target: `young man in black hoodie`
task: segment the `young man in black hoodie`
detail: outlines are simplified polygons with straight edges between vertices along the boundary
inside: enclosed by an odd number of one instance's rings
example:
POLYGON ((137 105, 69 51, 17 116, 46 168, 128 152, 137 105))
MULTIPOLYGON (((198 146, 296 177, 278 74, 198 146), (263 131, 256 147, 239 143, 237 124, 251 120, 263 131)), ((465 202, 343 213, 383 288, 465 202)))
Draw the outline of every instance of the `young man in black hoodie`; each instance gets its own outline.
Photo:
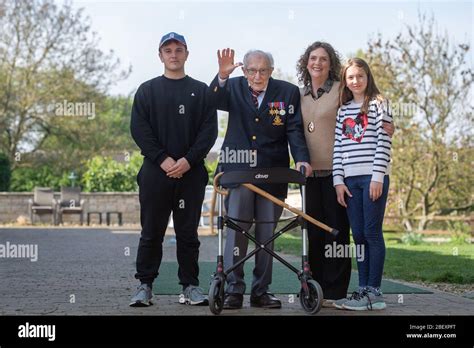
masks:
POLYGON ((137 90, 132 108, 131 123, 131 134, 144 156, 144 162, 138 174, 139 194, 142 230, 138 249, 135 276, 141 283, 131 301, 130 306, 148 306, 152 304, 152 283, 158 275, 162 256, 162 245, 171 212, 172 211, 177 243, 178 277, 183 289, 179 302, 195 305, 207 305, 207 298, 199 287, 198 274, 199 241, 197 232, 208 176, 204 163, 204 159, 217 138, 217 112, 209 101, 208 88, 205 83, 193 79, 185 74, 184 66, 189 54, 184 36, 171 32, 162 37, 159 47, 159 57, 164 66, 164 74, 160 76, 143 83, 137 90))

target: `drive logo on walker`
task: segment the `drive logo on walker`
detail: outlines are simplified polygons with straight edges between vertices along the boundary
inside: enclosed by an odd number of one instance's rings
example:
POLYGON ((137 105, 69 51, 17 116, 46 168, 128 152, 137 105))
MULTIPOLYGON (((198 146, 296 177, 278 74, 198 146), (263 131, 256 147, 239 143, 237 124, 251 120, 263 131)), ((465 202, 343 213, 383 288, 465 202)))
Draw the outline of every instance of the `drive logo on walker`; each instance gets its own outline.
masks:
POLYGON ((27 322, 23 325, 19 325, 18 330, 18 337, 23 338, 48 338, 48 341, 55 341, 55 325, 37 325, 27 322))
POLYGON ((269 175, 267 174, 259 174, 261 173, 255 175, 255 179, 268 179, 269 175))

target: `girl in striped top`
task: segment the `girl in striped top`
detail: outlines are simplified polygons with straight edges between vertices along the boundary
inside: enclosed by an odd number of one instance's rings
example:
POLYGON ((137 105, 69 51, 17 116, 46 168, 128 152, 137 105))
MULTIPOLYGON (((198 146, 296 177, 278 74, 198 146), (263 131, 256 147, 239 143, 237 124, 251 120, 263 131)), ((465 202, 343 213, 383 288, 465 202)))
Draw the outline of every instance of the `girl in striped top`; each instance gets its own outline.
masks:
POLYGON ((384 309, 386 305, 380 290, 385 256, 385 246, 382 231, 383 219, 388 192, 391 148, 391 139, 382 127, 384 122, 392 122, 387 101, 383 99, 376 85, 368 64, 362 59, 354 58, 349 60, 341 73, 340 96, 340 106, 337 118, 333 159, 333 180, 339 204, 346 207, 356 248, 360 255, 356 255, 359 274, 359 291, 354 292, 350 298, 336 301, 335 307, 351 310, 384 309))

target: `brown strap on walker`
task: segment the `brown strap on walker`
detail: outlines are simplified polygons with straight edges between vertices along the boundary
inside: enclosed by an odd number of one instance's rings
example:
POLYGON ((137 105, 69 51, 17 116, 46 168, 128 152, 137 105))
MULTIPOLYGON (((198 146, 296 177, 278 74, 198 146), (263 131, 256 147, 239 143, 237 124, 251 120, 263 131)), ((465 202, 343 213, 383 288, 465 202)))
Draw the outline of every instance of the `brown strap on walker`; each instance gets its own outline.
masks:
MULTIPOLYGON (((286 209, 303 218, 314 225, 330 233, 337 234, 337 230, 336 230, 317 220, 305 213, 291 206, 277 198, 265 191, 252 184, 244 183, 240 185, 242 185, 254 192, 268 199, 274 203, 286 209)), ((217 193, 224 195, 228 195, 228 191, 219 187, 219 178, 225 173, 220 171, 214 178, 213 184, 214 188, 211 205, 210 219, 211 223, 211 233, 214 233, 214 226, 213 222, 214 214, 214 210, 217 193)))

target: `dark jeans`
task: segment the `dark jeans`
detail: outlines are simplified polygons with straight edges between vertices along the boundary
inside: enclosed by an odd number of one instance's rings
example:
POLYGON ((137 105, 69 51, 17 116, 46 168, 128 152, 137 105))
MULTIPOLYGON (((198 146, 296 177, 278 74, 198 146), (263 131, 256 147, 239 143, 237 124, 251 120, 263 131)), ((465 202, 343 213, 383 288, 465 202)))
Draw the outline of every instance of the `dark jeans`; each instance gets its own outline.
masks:
POLYGON ((385 176, 383 186, 382 195, 375 202, 370 199, 369 194, 369 188, 371 180, 371 174, 345 178, 345 183, 352 195, 352 198, 346 196, 347 210, 352 231, 353 238, 357 248, 363 246, 364 254, 363 260, 357 260, 359 275, 359 287, 364 287, 368 286, 376 288, 380 287, 384 265, 385 253, 385 247, 382 229, 384 215, 389 186, 389 176, 385 176))
POLYGON ((338 299, 346 297, 351 274, 351 260, 349 256, 343 257, 326 256, 326 251, 328 246, 332 248, 335 241, 337 245, 349 245, 350 241, 349 224, 346 209, 338 203, 335 190, 333 186, 333 179, 331 174, 330 176, 317 178, 311 177, 307 178, 306 193, 306 208, 308 214, 321 222, 326 224, 339 230, 339 235, 335 238, 331 235, 310 223, 308 223, 309 255, 310 267, 314 278, 322 287, 325 299, 338 299))
POLYGON ((173 219, 176 238, 179 283, 185 287, 189 285, 199 285, 198 276, 199 272, 198 261, 200 243, 197 232, 205 190, 208 179, 208 175, 204 165, 198 165, 183 175, 181 179, 168 178, 159 165, 153 164, 150 160, 145 159, 137 178, 139 185, 139 194, 142 230, 138 248, 135 277, 146 283, 151 283, 157 277, 163 254, 162 245, 171 212, 173 212, 173 219))

